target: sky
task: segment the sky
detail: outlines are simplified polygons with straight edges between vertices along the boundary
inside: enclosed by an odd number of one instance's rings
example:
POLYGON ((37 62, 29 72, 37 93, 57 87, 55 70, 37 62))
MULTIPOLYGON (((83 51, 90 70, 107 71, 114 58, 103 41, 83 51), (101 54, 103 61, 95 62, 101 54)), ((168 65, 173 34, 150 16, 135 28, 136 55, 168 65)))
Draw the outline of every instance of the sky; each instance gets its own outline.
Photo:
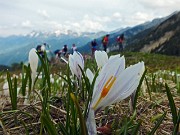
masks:
POLYGON ((150 21, 155 18, 163 17, 180 10, 180 0, 0 0, 0 36, 5 37, 11 35, 25 35, 33 31, 53 32, 58 33, 70 30, 78 32, 89 32, 108 31, 112 31, 120 28, 131 27, 145 22, 150 21))

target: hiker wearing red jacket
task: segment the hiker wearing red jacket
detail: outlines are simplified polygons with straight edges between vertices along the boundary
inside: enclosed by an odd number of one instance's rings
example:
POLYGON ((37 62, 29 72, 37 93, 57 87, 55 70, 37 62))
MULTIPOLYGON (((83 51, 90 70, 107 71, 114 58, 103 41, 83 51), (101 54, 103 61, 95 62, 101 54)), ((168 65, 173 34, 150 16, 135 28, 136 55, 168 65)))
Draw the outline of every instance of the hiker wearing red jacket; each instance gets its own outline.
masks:
POLYGON ((124 38, 124 34, 121 34, 121 35, 117 37, 117 43, 119 47, 119 52, 122 51, 123 51, 123 46, 124 38))
POLYGON ((102 42, 104 50, 106 52, 109 40, 109 34, 108 34, 104 37, 103 38, 102 42))

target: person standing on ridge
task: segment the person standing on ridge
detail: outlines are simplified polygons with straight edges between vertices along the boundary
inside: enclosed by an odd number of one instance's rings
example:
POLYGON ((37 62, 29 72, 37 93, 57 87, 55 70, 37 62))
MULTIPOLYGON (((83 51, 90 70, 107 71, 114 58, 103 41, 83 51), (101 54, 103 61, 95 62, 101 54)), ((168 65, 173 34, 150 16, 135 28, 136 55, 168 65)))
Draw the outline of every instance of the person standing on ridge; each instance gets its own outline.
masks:
POLYGON ((108 43, 109 41, 109 34, 108 34, 104 37, 103 36, 102 42, 105 53, 107 50, 108 43))
POLYGON ((124 34, 121 34, 121 35, 117 37, 117 43, 119 47, 119 52, 122 51, 123 51, 123 46, 124 38, 124 34))
POLYGON ((94 54, 94 53, 97 49, 97 45, 98 45, 96 41, 96 39, 94 39, 91 43, 92 57, 94 54))

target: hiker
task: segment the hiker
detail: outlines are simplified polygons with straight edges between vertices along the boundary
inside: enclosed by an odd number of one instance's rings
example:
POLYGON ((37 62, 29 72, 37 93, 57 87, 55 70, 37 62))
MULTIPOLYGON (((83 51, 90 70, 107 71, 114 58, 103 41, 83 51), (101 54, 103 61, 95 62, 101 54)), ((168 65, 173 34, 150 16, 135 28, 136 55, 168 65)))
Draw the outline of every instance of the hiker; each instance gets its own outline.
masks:
POLYGON ((55 57, 55 63, 56 65, 59 61, 61 57, 62 50, 57 49, 57 50, 54 51, 55 57))
POLYGON ((77 48, 75 44, 73 44, 71 49, 72 51, 72 55, 76 50, 77 52, 77 48))
POLYGON ((36 48, 37 51, 42 58, 44 58, 44 53, 46 50, 46 43, 41 44, 43 45, 38 45, 36 48))
POLYGON ((109 40, 109 34, 107 34, 107 35, 103 37, 102 42, 105 53, 107 50, 107 48, 109 40))
POLYGON ((68 49, 67 45, 63 45, 65 46, 62 48, 63 55, 66 56, 67 55, 68 49))
POLYGON ((121 35, 117 37, 117 43, 119 47, 119 52, 122 51, 123 51, 123 44, 124 38, 124 34, 121 34, 121 35))
POLYGON ((62 51, 58 49, 54 51, 55 56, 56 58, 60 58, 61 56, 62 51))
POLYGON ((97 45, 98 45, 96 41, 96 39, 94 39, 91 43, 92 57, 94 54, 94 53, 97 49, 97 45))

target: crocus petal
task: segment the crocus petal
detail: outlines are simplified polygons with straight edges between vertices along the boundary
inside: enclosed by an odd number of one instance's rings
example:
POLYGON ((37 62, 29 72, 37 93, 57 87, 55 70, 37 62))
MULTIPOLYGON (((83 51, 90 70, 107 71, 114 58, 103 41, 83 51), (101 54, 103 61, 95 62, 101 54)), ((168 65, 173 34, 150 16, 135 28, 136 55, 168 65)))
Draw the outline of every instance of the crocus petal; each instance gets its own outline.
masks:
MULTIPOLYGON (((113 77, 117 78, 115 77, 122 72, 125 68, 125 61, 124 57, 116 57, 116 58, 108 60, 108 61, 103 67, 99 74, 99 75, 96 80, 93 92, 92 103, 91 102, 92 106, 90 107, 95 107, 96 102, 97 103, 101 96, 102 92, 102 91, 104 88, 106 84, 110 84, 107 82, 111 81, 109 79, 113 77)), ((98 104, 97 108, 99 106, 98 104)))
POLYGON ((84 68, 84 61, 83 57, 79 52, 75 51, 72 56, 71 54, 69 57, 69 63, 70 69, 73 75, 75 75, 79 78, 81 78, 82 74, 80 68, 80 66, 83 70, 84 68))
POLYGON ((75 60, 76 58, 77 62, 82 69, 84 69, 84 61, 83 56, 78 52, 76 51, 73 53, 75 60))
POLYGON ((94 80, 94 75, 90 69, 88 68, 87 67, 86 74, 87 76, 91 84, 92 84, 93 78, 94 80))
POLYGON ((32 48, 29 53, 29 59, 30 67, 32 72, 36 72, 37 71, 38 63, 38 55, 36 53, 36 49, 34 48, 32 48))
POLYGON ((69 66, 72 74, 74 75, 76 71, 75 68, 75 64, 74 60, 73 55, 70 54, 69 57, 69 66))
POLYGON ((38 55, 36 53, 36 49, 34 48, 32 48, 29 53, 29 60, 30 66, 32 73, 31 72, 32 84, 33 87, 34 83, 36 77, 36 73, 38 65, 38 55))
MULTIPOLYGON (((107 95, 105 99, 104 98, 100 104, 99 102, 99 107, 102 108, 106 107, 107 106, 120 101, 126 98, 132 94, 137 88, 140 80, 144 71, 144 62, 143 62, 136 64, 125 69, 118 77, 114 85, 111 90, 107 95)), ((98 107, 97 108, 98 110, 98 107)))
POLYGON ((114 55, 110 56, 109 60, 117 57, 120 57, 120 54, 116 54, 118 55, 114 55))
POLYGON ((73 53, 74 57, 75 61, 76 59, 76 68, 77 74, 75 75, 79 78, 81 78, 82 74, 81 70, 82 69, 84 69, 84 60, 82 55, 78 52, 75 52, 73 53), (80 66, 80 67, 79 68, 79 66, 80 66), (81 66, 81 69, 80 68, 81 66))
POLYGON ((106 52, 104 51, 95 51, 95 59, 98 66, 98 68, 102 68, 106 63, 108 60, 108 56, 106 52))
POLYGON ((96 126, 95 117, 94 110, 92 109, 90 109, 88 115, 88 119, 87 117, 86 123, 88 131, 88 134, 91 135, 96 135, 97 133, 96 126))

